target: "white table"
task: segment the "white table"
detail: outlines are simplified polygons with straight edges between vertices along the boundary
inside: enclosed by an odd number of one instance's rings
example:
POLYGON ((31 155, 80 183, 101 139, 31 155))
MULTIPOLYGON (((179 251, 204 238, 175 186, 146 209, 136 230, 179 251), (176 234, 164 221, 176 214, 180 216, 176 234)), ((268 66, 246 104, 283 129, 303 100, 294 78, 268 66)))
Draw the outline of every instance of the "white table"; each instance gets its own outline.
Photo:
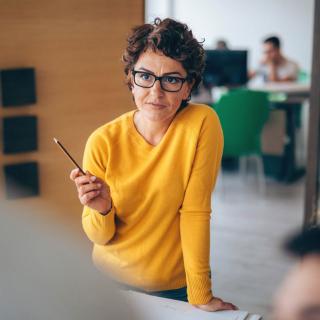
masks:
POLYGON ((132 307, 139 320, 258 320, 263 318, 259 315, 255 315, 245 311, 230 311, 208 312, 200 310, 185 302, 157 297, 132 291, 121 291, 127 304, 132 307))
POLYGON ((310 90, 310 84, 306 83, 288 82, 266 82, 268 83, 260 84, 261 85, 253 84, 249 84, 248 88, 255 90, 260 90, 270 92, 277 92, 294 93, 309 94, 310 90))
POLYGON ((263 91, 270 93, 279 94, 286 94, 287 98, 286 102, 291 103, 289 102, 296 103, 302 102, 309 97, 310 93, 310 83, 283 82, 268 82, 261 84, 249 83, 248 88, 252 90, 263 91))

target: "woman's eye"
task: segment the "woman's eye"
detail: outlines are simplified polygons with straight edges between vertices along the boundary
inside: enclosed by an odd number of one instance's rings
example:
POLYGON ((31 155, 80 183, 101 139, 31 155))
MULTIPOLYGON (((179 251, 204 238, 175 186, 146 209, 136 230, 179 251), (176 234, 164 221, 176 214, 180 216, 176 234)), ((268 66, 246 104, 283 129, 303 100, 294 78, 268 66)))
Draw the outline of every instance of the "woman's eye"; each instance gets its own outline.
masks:
POLYGON ((164 78, 165 82, 167 82, 171 84, 175 84, 179 82, 179 79, 175 77, 169 76, 168 76, 164 78))
POLYGON ((147 73, 141 73, 140 76, 141 79, 145 80, 149 80, 150 79, 150 75, 147 73))

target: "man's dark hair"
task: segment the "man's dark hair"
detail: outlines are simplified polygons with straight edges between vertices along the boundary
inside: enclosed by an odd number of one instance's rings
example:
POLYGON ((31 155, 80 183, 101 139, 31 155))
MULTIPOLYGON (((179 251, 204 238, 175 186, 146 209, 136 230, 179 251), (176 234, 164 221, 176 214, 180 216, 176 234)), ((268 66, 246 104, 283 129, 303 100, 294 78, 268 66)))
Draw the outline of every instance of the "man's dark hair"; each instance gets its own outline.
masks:
POLYGON ((316 226, 318 227, 313 227, 305 230, 301 232, 295 234, 288 239, 285 244, 285 249, 290 253, 294 255, 302 258, 310 254, 320 254, 320 226, 316 226))
POLYGON ((274 47, 279 49, 281 46, 281 42, 279 38, 280 37, 274 36, 272 36, 267 38, 262 42, 265 43, 271 43, 274 47))

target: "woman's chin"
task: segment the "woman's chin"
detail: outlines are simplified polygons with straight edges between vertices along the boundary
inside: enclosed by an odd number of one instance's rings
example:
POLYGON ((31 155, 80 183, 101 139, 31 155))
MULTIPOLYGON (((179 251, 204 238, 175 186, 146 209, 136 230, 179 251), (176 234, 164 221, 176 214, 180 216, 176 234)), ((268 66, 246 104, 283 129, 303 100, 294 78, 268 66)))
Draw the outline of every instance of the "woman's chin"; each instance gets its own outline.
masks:
POLYGON ((167 111, 163 109, 159 109, 157 110, 144 110, 142 113, 143 116, 150 121, 165 121, 171 118, 173 116, 167 113, 169 112, 165 112, 167 111))

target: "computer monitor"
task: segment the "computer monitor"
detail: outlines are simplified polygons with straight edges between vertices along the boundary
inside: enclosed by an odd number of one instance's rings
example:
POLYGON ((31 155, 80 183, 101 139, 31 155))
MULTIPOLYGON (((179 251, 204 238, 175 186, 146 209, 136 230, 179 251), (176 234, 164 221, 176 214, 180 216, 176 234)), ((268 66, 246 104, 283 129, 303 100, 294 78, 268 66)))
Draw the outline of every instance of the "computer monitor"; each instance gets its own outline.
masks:
POLYGON ((203 82, 206 87, 219 86, 227 86, 232 87, 245 85, 248 81, 247 60, 247 50, 206 50, 206 65, 205 70, 203 76, 203 82))

